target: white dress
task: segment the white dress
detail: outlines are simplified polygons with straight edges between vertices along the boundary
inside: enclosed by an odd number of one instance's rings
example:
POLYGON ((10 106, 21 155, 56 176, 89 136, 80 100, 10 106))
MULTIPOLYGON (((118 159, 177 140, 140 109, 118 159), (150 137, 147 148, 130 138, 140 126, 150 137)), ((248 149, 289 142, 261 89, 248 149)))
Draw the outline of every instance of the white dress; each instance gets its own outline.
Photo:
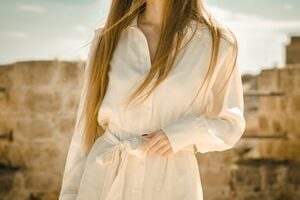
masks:
MULTIPOLYGON (((204 110, 206 101, 215 94, 223 83, 229 60, 233 50, 232 44, 225 39, 221 39, 218 61, 212 82, 209 86, 207 92, 202 91, 196 95, 207 71, 211 54, 211 38, 208 27, 192 25, 198 30, 191 41, 179 55, 176 60, 174 68, 165 80, 144 103, 133 108, 124 110, 124 101, 146 75, 151 65, 148 46, 146 38, 142 31, 137 26, 137 19, 136 17, 122 33, 112 58, 108 89, 103 102, 99 110, 98 123, 105 130, 104 135, 97 139, 88 155, 84 156, 81 140, 82 136, 82 126, 75 127, 67 157, 59 200, 199 200, 203 199, 202 187, 195 153, 200 152, 222 151, 233 147, 245 130, 243 95, 241 77, 237 67, 233 75, 219 99, 205 108, 209 110, 209 115, 201 115, 204 110), (166 157, 161 157, 154 153, 147 152, 144 147, 146 140, 142 139, 142 134, 154 131, 161 128, 166 132, 171 144, 173 153, 166 157)), ((84 81, 78 111, 76 125, 78 122, 78 115, 82 113, 82 107, 84 103, 82 99, 86 92, 88 76, 95 47, 96 39, 91 45, 86 66, 84 81)), ((94 38, 100 33, 102 26, 95 30, 94 38)), ((187 36, 191 33, 192 29, 190 29, 187 36)))

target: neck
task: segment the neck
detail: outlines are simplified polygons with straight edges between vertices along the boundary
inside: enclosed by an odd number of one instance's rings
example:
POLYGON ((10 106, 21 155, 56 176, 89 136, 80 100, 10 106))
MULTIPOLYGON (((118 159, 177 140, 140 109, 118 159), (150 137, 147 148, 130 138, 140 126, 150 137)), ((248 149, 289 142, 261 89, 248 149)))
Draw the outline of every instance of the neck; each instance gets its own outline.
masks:
POLYGON ((146 8, 144 12, 140 14, 140 23, 146 25, 150 25, 150 26, 158 28, 161 27, 162 23, 163 12, 164 6, 164 0, 147 0, 146 8))

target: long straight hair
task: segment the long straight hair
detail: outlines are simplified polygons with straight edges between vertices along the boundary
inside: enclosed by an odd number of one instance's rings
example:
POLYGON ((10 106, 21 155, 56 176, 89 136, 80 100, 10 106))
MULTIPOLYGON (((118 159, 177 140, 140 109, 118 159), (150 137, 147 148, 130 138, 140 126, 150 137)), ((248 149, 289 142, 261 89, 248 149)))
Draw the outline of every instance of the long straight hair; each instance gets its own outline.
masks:
MULTIPOLYGON (((229 30, 223 28, 211 15, 206 9, 202 0, 164 0, 164 8, 162 25, 157 49, 154 58, 153 64, 141 85, 137 89, 130 97, 127 102, 132 102, 134 99, 145 100, 161 82, 165 79, 172 68, 175 59, 180 49, 180 46, 185 33, 184 30, 190 24, 191 20, 196 20, 197 23, 207 26, 211 32, 212 44, 212 49, 210 63, 205 79, 204 83, 209 82, 215 69, 219 47, 221 37, 232 43, 234 47, 234 53, 231 72, 226 80, 229 80, 236 62, 237 52, 237 42, 233 33, 229 30), (154 84, 150 90, 145 94, 141 95, 156 75, 158 75, 154 84)), ((96 139, 102 135, 104 130, 99 131, 97 121, 98 112, 105 95, 109 80, 108 72, 110 68, 109 64, 116 46, 120 37, 122 30, 124 30, 136 16, 145 10, 147 6, 146 0, 112 0, 108 16, 105 24, 97 41, 96 49, 92 58, 91 65, 91 69, 87 91, 85 98, 85 104, 83 108, 83 114, 79 117, 86 116, 84 127, 84 143, 85 152, 88 153, 96 139)))

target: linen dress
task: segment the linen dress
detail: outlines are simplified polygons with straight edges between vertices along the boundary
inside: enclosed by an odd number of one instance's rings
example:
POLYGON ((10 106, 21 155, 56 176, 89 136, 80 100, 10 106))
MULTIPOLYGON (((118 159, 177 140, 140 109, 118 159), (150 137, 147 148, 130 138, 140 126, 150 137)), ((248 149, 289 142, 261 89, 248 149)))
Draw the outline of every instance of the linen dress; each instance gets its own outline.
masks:
MULTIPOLYGON (((166 80, 161 83, 147 100, 139 105, 125 109, 124 102, 132 91, 138 86, 149 70, 151 66, 148 44, 145 36, 137 24, 136 16, 123 31, 112 58, 109 74, 109 82, 106 94, 98 113, 98 124, 105 131, 103 135, 97 139, 88 155, 84 156, 82 143, 83 127, 78 118, 82 114, 82 108, 85 103, 82 98, 86 95, 91 64, 96 46, 96 38, 90 48, 85 70, 84 81, 80 98, 75 129, 72 137, 67 156, 59 199, 66 200, 203 200, 203 194, 198 165, 195 154, 216 151, 222 151, 233 147, 245 130, 243 95, 241 77, 237 66, 235 69, 229 83, 217 99, 208 106, 204 104, 217 93, 223 84, 228 71, 230 58, 233 52, 233 46, 231 42, 221 39, 217 65, 211 83, 205 91, 198 92, 208 68, 211 54, 211 36, 208 28, 202 25, 197 25, 194 21, 186 34, 187 38, 191 35, 193 28, 196 28, 196 33, 185 48, 177 57, 173 68, 166 80), (144 146, 147 141, 143 139, 142 134, 158 130, 160 128, 164 130, 171 144, 173 153, 166 157, 161 157, 157 154, 148 152, 144 146), (208 109, 208 115, 202 115, 204 109, 208 109)), ((100 34, 103 25, 95 29, 94 39, 100 34)))

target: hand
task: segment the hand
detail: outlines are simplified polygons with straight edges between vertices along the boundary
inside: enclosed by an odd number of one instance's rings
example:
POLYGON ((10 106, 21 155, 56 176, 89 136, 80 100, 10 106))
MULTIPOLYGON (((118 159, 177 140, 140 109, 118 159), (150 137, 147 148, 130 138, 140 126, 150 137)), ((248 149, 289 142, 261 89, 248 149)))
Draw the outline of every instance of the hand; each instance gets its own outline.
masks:
POLYGON ((147 134, 143 135, 144 138, 148 140, 148 142, 145 147, 146 147, 147 150, 153 153, 157 153, 160 156, 167 156, 171 154, 173 152, 172 149, 170 142, 165 132, 161 129, 158 129, 160 130, 147 134))

